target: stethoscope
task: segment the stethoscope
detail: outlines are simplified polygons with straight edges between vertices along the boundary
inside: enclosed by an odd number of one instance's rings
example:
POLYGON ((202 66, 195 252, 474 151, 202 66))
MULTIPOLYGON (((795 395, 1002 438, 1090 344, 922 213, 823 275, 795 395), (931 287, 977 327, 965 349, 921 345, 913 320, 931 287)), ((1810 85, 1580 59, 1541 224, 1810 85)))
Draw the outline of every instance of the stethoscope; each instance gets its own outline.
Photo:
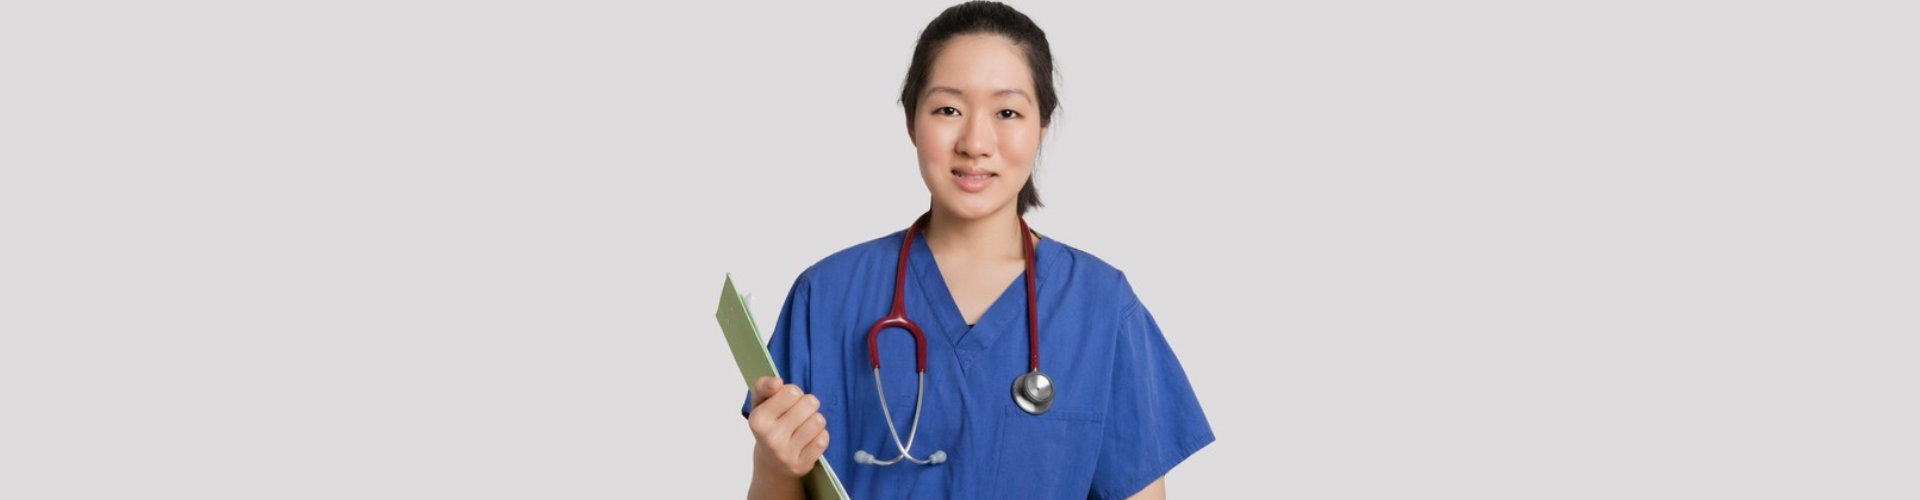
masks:
MULTIPOLYGON (((868 334, 867 341, 876 388, 891 437, 901 455, 887 460, 881 460, 864 450, 855 451, 855 463, 888 466, 903 460, 922 465, 942 464, 947 458, 945 451, 935 451, 925 459, 913 457, 909 451, 916 436, 924 394, 926 367, 926 342, 922 329, 906 315, 903 301, 908 259, 915 233, 921 230, 929 218, 923 214, 907 231, 902 244, 896 273, 890 313, 873 324, 868 334), (909 435, 903 443, 891 416, 880 375, 880 361, 876 337, 883 330, 896 327, 907 330, 915 337, 918 387, 909 435)), ((1020 218, 1021 239, 1025 268, 1029 350, 1028 371, 1016 378, 1012 387, 1013 399, 1019 408, 1032 415, 1044 414, 1050 408, 1054 394, 1052 380, 1039 369, 1038 329, 1036 297, 1034 245, 1028 243, 1031 232, 1024 220, 1020 218)))

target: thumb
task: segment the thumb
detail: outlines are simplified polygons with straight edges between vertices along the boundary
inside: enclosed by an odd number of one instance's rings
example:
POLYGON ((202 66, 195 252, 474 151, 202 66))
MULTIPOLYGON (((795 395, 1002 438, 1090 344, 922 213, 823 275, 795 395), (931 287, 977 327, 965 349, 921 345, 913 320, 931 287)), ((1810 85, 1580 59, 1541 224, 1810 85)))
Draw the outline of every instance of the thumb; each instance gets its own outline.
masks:
POLYGON ((763 376, 756 381, 754 392, 756 397, 755 402, 763 401, 775 394, 775 391, 783 385, 782 380, 777 376, 763 376))

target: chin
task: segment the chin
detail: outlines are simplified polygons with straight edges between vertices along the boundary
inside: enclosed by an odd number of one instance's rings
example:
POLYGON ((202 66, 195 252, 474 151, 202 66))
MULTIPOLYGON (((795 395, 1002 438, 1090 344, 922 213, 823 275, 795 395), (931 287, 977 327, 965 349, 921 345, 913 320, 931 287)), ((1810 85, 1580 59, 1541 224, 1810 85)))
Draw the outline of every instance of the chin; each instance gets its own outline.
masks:
POLYGON ((1013 210, 1015 200, 1012 196, 1002 200, 992 201, 981 199, 964 199, 968 198, 980 198, 975 196, 969 196, 962 194, 963 199, 953 200, 942 200, 936 203, 947 214, 963 220, 975 220, 987 218, 1003 210, 1013 210))

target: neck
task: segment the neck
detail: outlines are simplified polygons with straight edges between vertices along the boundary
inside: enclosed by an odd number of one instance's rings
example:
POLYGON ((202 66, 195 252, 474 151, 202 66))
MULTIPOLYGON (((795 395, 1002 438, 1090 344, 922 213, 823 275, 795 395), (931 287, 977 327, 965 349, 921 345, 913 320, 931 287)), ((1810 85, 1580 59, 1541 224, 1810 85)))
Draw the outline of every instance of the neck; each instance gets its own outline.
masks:
POLYGON ((1010 208, 978 219, 963 219, 934 208, 925 230, 925 239, 930 250, 939 255, 965 255, 978 257, 999 258, 1010 257, 1014 259, 1022 259, 1022 237, 1018 213, 1010 208))

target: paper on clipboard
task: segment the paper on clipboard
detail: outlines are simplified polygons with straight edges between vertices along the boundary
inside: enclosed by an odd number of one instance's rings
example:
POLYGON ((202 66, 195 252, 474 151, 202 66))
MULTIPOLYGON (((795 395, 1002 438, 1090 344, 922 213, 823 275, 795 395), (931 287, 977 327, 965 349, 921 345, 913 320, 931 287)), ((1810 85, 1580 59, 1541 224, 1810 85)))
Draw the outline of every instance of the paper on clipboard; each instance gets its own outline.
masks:
MULTIPOLYGON (((773 360, 767 350, 744 300, 734 287, 729 273, 723 287, 716 317, 747 387, 750 392, 755 381, 764 376, 777 376, 777 371, 773 360)), ((848 499, 844 489, 833 470, 823 457, 817 461, 815 467, 802 480, 804 488, 812 499, 848 499)))

